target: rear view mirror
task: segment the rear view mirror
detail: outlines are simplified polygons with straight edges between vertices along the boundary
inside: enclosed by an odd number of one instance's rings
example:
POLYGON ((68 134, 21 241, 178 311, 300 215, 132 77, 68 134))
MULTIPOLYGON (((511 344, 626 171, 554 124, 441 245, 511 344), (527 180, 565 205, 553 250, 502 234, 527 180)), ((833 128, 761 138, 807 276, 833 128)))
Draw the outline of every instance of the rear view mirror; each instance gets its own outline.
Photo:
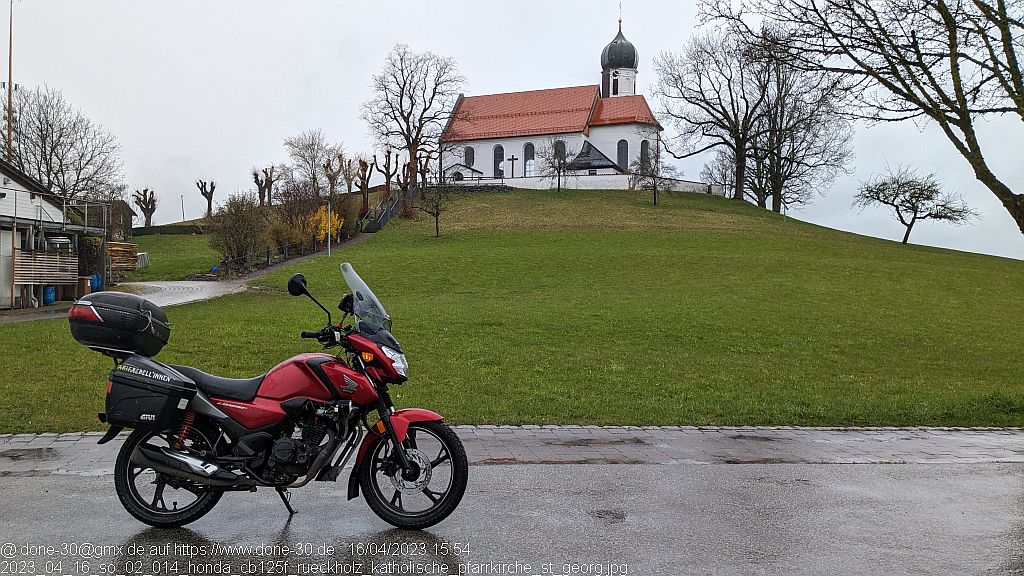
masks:
POLYGON ((290 295, 295 296, 308 295, 307 284, 303 274, 299 273, 296 273, 289 279, 287 287, 290 295))
POLYGON ((353 314, 353 298, 351 294, 345 294, 343 298, 340 302, 338 308, 343 312, 347 314, 353 314))

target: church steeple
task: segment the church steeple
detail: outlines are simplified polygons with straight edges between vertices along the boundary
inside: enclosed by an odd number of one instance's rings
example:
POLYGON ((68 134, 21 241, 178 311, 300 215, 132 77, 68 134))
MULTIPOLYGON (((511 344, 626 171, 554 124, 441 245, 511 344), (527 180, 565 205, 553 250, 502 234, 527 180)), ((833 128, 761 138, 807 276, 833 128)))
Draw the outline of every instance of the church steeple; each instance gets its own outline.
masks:
POLYGON ((636 75, 639 61, 636 49, 624 36, 622 32, 621 6, 618 21, 618 32, 614 39, 602 50, 601 58, 602 72, 602 97, 611 97, 635 94, 636 75))

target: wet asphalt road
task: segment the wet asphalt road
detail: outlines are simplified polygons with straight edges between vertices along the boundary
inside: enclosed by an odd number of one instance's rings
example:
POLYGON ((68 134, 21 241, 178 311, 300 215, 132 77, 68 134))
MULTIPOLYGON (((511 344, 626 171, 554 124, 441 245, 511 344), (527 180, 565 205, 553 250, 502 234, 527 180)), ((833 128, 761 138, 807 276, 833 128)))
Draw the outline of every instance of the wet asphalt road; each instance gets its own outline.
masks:
MULTIPOLYGON (((1024 465, 1014 464, 922 465, 845 465, 772 464, 764 465, 529 465, 471 467, 470 488, 462 505, 446 522, 424 532, 397 532, 375 517, 362 500, 345 502, 343 484, 319 483, 294 491, 293 502, 300 512, 290 521, 273 491, 228 494, 213 512, 187 529, 172 531, 151 530, 126 515, 113 493, 111 476, 0 477, 0 543, 62 546, 65 542, 121 546, 111 557, 90 560, 89 572, 80 571, 73 556, 64 556, 63 574, 102 573, 113 559, 117 573, 155 573, 177 567, 177 573, 242 573, 263 563, 259 573, 313 574, 312 566, 334 573, 438 573, 445 564, 451 573, 487 574, 515 562, 532 565, 526 574, 566 573, 567 564, 582 564, 574 574, 1000 574, 1024 572, 1024 465), (232 554, 212 550, 216 545, 290 545, 292 552, 232 554), (206 547, 205 553, 192 557, 173 544, 206 547), (411 555, 381 555, 380 543, 411 555), (296 543, 312 544, 312 554, 296 553, 296 543), (469 543, 470 552, 456 556, 450 549, 469 543), (150 546, 173 545, 152 557, 150 546), (140 556, 132 545, 148 548, 140 556), (165 560, 179 565, 153 564, 165 560)), ((36 574, 44 573, 45 562, 62 558, 35 554, 36 574)))

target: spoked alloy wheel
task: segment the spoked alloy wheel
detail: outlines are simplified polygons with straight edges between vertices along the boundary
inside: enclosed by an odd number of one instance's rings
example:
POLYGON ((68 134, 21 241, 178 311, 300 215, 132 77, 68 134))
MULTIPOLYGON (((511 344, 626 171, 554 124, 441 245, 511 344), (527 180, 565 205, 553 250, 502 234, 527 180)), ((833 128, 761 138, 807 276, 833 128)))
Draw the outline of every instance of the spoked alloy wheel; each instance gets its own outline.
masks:
MULTIPOLYGON (((174 436, 171 431, 158 432, 154 431, 136 430, 127 439, 118 454, 114 471, 116 492, 125 509, 136 518, 145 523, 157 527, 178 527, 197 520, 211 510, 221 498, 223 492, 207 490, 191 481, 171 476, 140 465, 132 461, 132 454, 142 445, 158 449, 169 447, 174 436)), ((192 428, 185 446, 195 450, 211 450, 213 445, 211 436, 197 426, 192 428)))
POLYGON ((405 444, 407 457, 417 470, 415 477, 405 478, 392 444, 384 438, 372 447, 366 462, 362 465, 360 482, 364 497, 373 511, 385 521, 400 528, 419 529, 431 526, 443 520, 457 507, 465 491, 468 477, 468 463, 463 446, 457 435, 444 422, 416 422, 409 426, 405 444))

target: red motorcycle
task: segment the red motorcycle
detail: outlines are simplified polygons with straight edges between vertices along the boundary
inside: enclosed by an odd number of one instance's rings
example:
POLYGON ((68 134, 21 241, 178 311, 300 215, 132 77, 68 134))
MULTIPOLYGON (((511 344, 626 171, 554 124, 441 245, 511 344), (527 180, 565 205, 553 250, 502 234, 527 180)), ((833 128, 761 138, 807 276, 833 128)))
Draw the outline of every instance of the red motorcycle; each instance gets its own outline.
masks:
POLYGON ((309 293, 304 276, 296 274, 287 282, 290 295, 308 297, 327 313, 328 323, 322 330, 301 333, 302 338, 316 339, 326 349, 341 348, 340 354, 304 353, 280 363, 264 375, 246 379, 223 378, 186 366, 164 364, 152 359, 168 340, 170 328, 163 310, 137 295, 102 291, 79 300, 68 313, 72 332, 78 341, 115 359, 107 386, 106 409, 98 418, 111 426, 99 443, 107 443, 126 427, 134 429, 120 449, 114 470, 116 492, 126 510, 141 521, 156 527, 176 527, 195 521, 211 510, 226 491, 254 491, 259 487, 275 487, 290 515, 294 514, 288 490, 314 481, 335 481, 354 453, 355 459, 348 481, 348 500, 362 493, 370 508, 382 519, 401 528, 421 529, 438 523, 454 511, 467 488, 468 462, 460 439, 436 413, 422 409, 395 409, 387 386, 406 382, 408 365, 403 349, 391 333, 391 319, 378 299, 347 262, 340 267, 350 291, 338 304, 344 318, 335 326, 330 312, 309 293))

